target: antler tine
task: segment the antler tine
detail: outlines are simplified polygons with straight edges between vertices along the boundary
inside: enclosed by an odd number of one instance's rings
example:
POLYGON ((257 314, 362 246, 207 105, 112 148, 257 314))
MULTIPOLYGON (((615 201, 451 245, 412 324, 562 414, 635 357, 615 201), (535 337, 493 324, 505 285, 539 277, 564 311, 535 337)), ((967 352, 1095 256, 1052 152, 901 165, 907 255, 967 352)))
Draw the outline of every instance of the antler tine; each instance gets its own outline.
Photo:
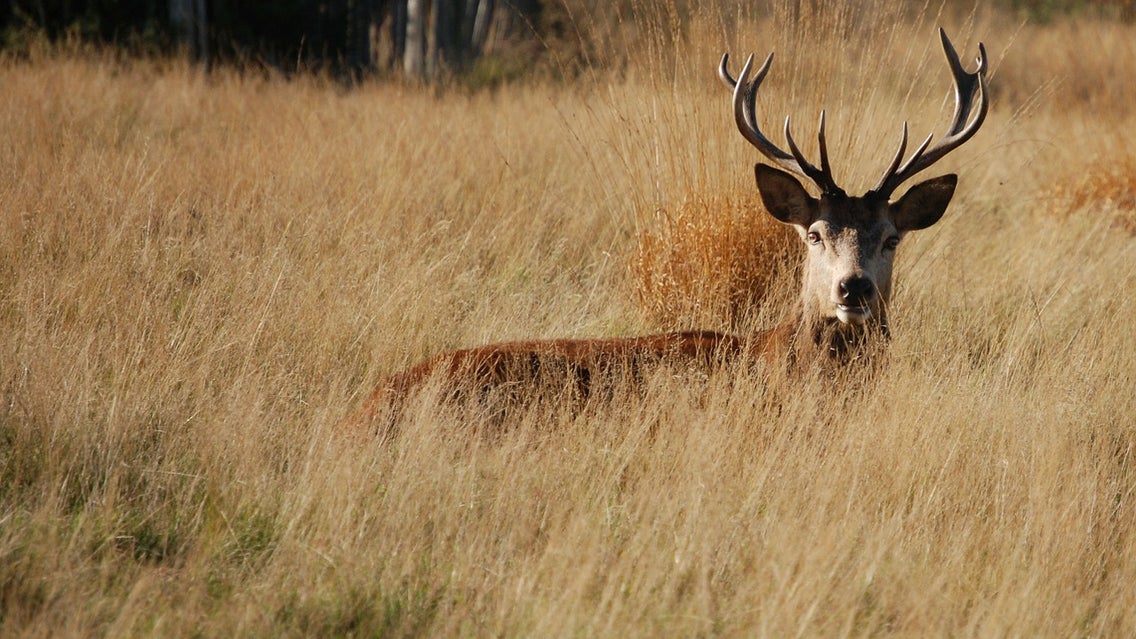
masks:
MULTIPOLYGON (((744 106, 743 115, 749 129, 757 129, 755 113, 756 105, 756 92, 768 71, 771 65, 773 55, 771 52, 757 72, 752 82, 743 82, 744 99, 744 106)), ((736 89, 739 81, 732 77, 728 70, 728 51, 722 55, 719 67, 719 76, 732 91, 736 89)), ((751 53, 743 67, 740 79, 746 80, 753 56, 751 53)), ((739 105, 735 101, 735 108, 739 105)), ((786 158, 790 157, 785 153, 786 158)))
POLYGON ((772 54, 768 56, 751 81, 747 80, 755 58, 752 53, 747 59, 736 81, 729 74, 725 69, 727 59, 724 54, 720 71, 723 78, 728 84, 732 83, 735 121, 744 138, 771 160, 780 165, 801 174, 799 167, 793 165, 793 157, 774 145, 760 130, 756 125, 755 107, 756 103, 756 93, 772 62, 772 54))
MULTIPOLYGON (((886 184, 887 180, 894 179, 897 174, 902 174, 911 164, 916 158, 920 157, 933 139, 933 134, 929 134, 919 146, 914 151, 910 160, 900 170, 900 164, 903 158, 908 140, 908 125, 906 120, 903 125, 900 145, 882 180, 872 189, 872 192, 879 193, 883 193, 883 188, 886 184)), ((887 194, 890 194, 898 184, 907 178, 902 178, 897 181, 887 190, 887 194)))
POLYGON ((955 79, 954 90, 956 105, 951 130, 955 131, 964 125, 970 114, 971 100, 962 100, 963 96, 973 98, 976 86, 980 80, 980 75, 984 78, 987 64, 986 51, 983 44, 979 43, 979 55, 976 60, 978 67, 975 74, 968 74, 963 67, 956 49, 950 41, 941 27, 939 33, 952 74, 955 79))
POLYGON ((735 121, 744 138, 775 164, 781 167, 811 180, 826 194, 843 194, 842 190, 835 184, 829 163, 824 133, 824 115, 822 111, 819 137, 822 169, 818 169, 806 160, 789 133, 787 118, 786 125, 786 137, 792 153, 788 153, 778 147, 762 133, 757 123, 756 112, 756 94, 770 68, 773 58, 772 52, 757 70, 752 81, 748 79, 754 60, 752 53, 747 59, 736 80, 728 71, 728 52, 722 55, 718 70, 720 78, 732 89, 735 121))
POLYGON ((718 70, 719 76, 732 91, 737 84, 737 80, 732 77, 728 70, 728 60, 729 54, 728 52, 724 52, 721 58, 718 70))
POLYGON ((887 177, 893 175, 898 168, 903 159, 908 139, 908 124, 905 120, 902 127, 901 140, 898 149, 891 162, 881 181, 873 190, 877 190, 881 188, 887 177))
POLYGON ((784 133, 791 152, 803 174, 819 186, 825 194, 842 194, 843 190, 836 184, 832 176, 827 156, 827 151, 824 133, 824 112, 822 111, 820 126, 820 131, 818 137, 823 168, 819 169, 806 160, 791 134, 791 116, 786 117, 784 129, 784 133))
POLYGON ((941 27, 939 32, 945 54, 953 76, 955 107, 950 128, 944 137, 928 149, 934 135, 929 135, 904 164, 899 165, 907 140, 907 127, 905 122, 900 149, 888 170, 871 192, 882 197, 889 197, 900 184, 933 164, 971 138, 982 125, 988 110, 986 75, 988 64, 986 49, 982 43, 978 44, 977 70, 973 73, 966 72, 953 45, 941 27), (971 119, 972 112, 976 107, 977 111, 971 119))
POLYGON ((818 139, 821 164, 821 170, 826 174, 831 176, 831 166, 827 148, 825 132, 826 112, 822 109, 819 116, 818 133, 818 139))

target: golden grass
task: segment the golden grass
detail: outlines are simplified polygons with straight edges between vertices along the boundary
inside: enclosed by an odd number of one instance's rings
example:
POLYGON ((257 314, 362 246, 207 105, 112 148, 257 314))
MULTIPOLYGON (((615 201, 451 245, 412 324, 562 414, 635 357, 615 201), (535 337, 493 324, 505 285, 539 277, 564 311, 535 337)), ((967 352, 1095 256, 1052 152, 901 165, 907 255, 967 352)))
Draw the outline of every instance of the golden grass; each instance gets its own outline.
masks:
POLYGON ((1136 156, 1106 158, 1087 165, 1081 174, 1068 176, 1056 182, 1050 191, 1053 212, 1063 218, 1073 215, 1105 215, 1116 225, 1131 235, 1136 235, 1136 156))
MULTIPOLYGON (((751 202, 753 152, 734 131, 723 91, 711 74, 721 47, 779 52, 761 114, 793 114, 803 141, 820 105, 827 106, 836 175, 855 192, 881 171, 905 116, 920 133, 940 125, 950 105, 931 15, 858 26, 894 57, 894 67, 836 55, 843 37, 772 24, 697 22, 668 56, 639 56, 617 75, 595 74, 578 85, 532 84, 479 95, 440 94, 385 84, 347 92, 317 80, 270 81, 223 72, 206 78, 186 67, 51 54, 0 65, 0 572, 0 634, 7 636, 448 636, 1131 636, 1136 630, 1135 414, 1136 340, 1126 321, 1136 313, 1136 245, 1088 200, 1081 212, 1054 217, 1050 189, 1107 157, 1135 157, 1131 88, 1102 102, 1089 93, 1062 93, 1064 61, 1133 66, 1131 27, 1068 24, 1026 29, 980 14, 950 30, 969 53, 980 34, 992 51, 995 104, 983 132, 941 164, 962 174, 957 198, 942 223, 905 241, 898 260, 891 354, 873 376, 769 386, 742 367, 700 377, 661 371, 641 391, 577 410, 548 402, 512 409, 504 432, 492 439, 469 436, 488 416, 424 402, 408 407, 397 442, 342 437, 336 428, 381 376, 443 349, 513 338, 628 335, 656 328, 640 311, 633 265, 647 242, 690 247, 692 265, 734 263, 704 250, 721 236, 701 223, 761 212, 751 202), (661 210, 699 223, 670 228, 661 210)), ((759 327, 781 310, 749 309, 759 327)), ((682 295, 703 286, 693 279, 670 290, 682 295)))
POLYGON ((667 328, 714 327, 726 326, 735 329, 745 326, 749 315, 769 297, 772 304, 786 302, 771 295, 771 291, 791 289, 800 258, 798 235, 788 227, 776 222, 765 210, 755 193, 738 201, 718 196, 680 203, 675 211, 659 209, 656 225, 640 234, 632 260, 632 275, 639 301, 654 325, 667 328))

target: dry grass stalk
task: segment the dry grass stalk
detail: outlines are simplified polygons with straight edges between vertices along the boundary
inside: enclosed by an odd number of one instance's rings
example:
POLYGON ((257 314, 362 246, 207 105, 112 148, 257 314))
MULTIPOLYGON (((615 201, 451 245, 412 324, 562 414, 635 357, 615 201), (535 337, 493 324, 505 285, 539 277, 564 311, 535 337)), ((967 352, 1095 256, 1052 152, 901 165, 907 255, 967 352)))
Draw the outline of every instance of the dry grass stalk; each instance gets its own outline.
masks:
POLYGON ((1101 159, 1086 166, 1080 174, 1063 177, 1052 186, 1048 198, 1051 202, 1052 212, 1062 217, 1074 215, 1108 215, 1113 225, 1136 237, 1136 157, 1101 159))
POLYGON ((765 300, 771 291, 788 287, 800 260, 798 253, 800 240, 790 228, 777 222, 765 211, 755 190, 750 197, 695 196, 680 203, 672 210, 660 208, 655 215, 655 227, 639 233, 631 264, 632 276, 639 302, 652 323, 667 329, 699 327, 729 327, 737 330, 765 300))
MULTIPOLYGON (((811 380, 777 391, 742 368, 699 379, 661 375, 610 403, 569 411, 553 399, 506 415, 511 428, 491 442, 469 435, 489 419, 424 402, 409 408, 398 443, 342 439, 334 428, 380 377, 434 352, 495 339, 635 334, 642 331, 624 257, 641 251, 630 221, 697 184, 697 193, 749 191, 753 159, 731 124, 713 70, 722 45, 713 22, 674 52, 675 83, 644 81, 661 63, 644 54, 623 75, 593 78, 590 85, 505 86, 494 95, 433 95, 389 85, 344 92, 306 79, 283 82, 61 56, 0 64, 0 581, 0 636, 1031 636, 1136 636, 1135 332, 1136 240, 1093 223, 1094 206, 1060 220, 1037 202, 1062 177, 1074 183, 1101 157, 1132 157, 1136 84, 1113 82, 1108 101, 1034 91, 1065 60, 1136 69, 1136 56, 1111 44, 1136 41, 1136 27, 1114 26, 1105 44, 1096 31, 1061 25, 1021 30, 975 27, 990 48, 997 96, 987 126, 959 159, 960 191, 946 220, 901 247, 895 334, 887 363, 871 381, 839 386, 811 380), (1019 74, 1001 75, 1002 53, 1019 66, 1019 74)), ((768 107, 805 125, 830 104, 833 156, 842 175, 869 181, 893 147, 909 86, 869 85, 862 76, 850 86, 881 86, 868 96, 835 90, 768 107)), ((761 36, 740 28, 736 41, 787 62, 807 42, 823 76, 838 85, 850 68, 875 78, 911 78, 935 25, 881 20, 855 2, 906 67, 894 73, 875 57, 848 61, 817 35, 767 20, 761 36)), ((690 226, 733 210, 734 234, 652 226, 697 255, 763 224, 755 203, 701 196, 670 216, 690 226)), ((937 93, 909 109, 929 123, 951 97, 937 93)), ((670 258, 705 270, 743 257, 670 258)), ((662 292, 700 287, 696 274, 662 292)))

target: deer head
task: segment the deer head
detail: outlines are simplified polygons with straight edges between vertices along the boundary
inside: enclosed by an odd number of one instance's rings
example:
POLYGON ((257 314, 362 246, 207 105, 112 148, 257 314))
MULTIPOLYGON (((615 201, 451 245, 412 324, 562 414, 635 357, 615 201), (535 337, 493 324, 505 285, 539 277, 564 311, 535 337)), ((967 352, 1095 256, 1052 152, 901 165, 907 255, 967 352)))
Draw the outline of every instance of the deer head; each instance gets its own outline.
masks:
POLYGON ((819 119, 820 168, 806 160, 791 135, 789 117, 784 127, 789 153, 774 145, 758 127, 755 109, 757 92, 771 65, 773 54, 769 55, 751 80, 748 79, 754 58, 750 55, 736 81, 727 70, 728 54, 722 55, 719 76, 732 89, 735 121, 743 136, 776 166, 758 164, 755 168, 756 183, 766 209, 779 221, 794 226, 807 246, 801 302, 806 323, 836 323, 853 332, 870 325, 886 330, 886 310, 891 291, 892 271, 896 248, 906 233, 929 227, 942 217, 953 195, 958 176, 951 174, 919 182, 894 202, 891 197, 898 186, 974 136, 987 114, 986 51, 981 43, 975 73, 966 72, 945 32, 940 29, 942 44, 954 78, 955 111, 949 131, 932 147, 930 134, 904 163, 908 137, 905 122, 898 151, 878 184, 862 196, 849 196, 834 181, 825 141, 823 110, 819 119), (793 174, 810 180, 820 191, 819 197, 812 196, 793 174))

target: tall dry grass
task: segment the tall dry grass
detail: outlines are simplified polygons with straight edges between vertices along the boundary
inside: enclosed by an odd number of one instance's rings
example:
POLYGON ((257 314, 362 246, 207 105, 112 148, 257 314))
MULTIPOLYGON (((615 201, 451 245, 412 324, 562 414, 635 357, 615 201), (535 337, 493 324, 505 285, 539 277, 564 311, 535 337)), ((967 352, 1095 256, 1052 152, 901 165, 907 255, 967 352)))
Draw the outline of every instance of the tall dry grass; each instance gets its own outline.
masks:
MULTIPOLYGON (((1125 322, 1136 311, 1134 241, 1109 223, 1121 200, 1088 194, 1074 211, 1051 189, 1104 160, 1136 157, 1132 87, 1084 79, 1136 63, 1131 26, 1077 23, 1025 28, 994 15, 895 15, 870 24, 827 14, 801 17, 799 24, 707 14, 683 32, 648 32, 627 68, 568 84, 534 84, 469 95, 382 85, 347 92, 317 80, 273 81, 224 72, 204 77, 188 67, 51 53, 0 66, 0 633, 6 636, 114 635, 903 636, 1129 636, 1136 630, 1134 473, 1136 341, 1125 322), (905 242, 899 260, 890 357, 873 374, 771 387, 742 367, 699 377, 662 371, 639 391, 581 409, 547 402, 515 407, 494 439, 470 436, 487 416, 426 403, 410 406, 397 442, 344 437, 336 427, 380 376, 447 348, 509 338, 620 335, 653 330, 655 320, 640 310, 635 266, 642 237, 666 237, 656 214, 691 202, 748 201, 754 155, 732 127, 727 99, 712 73, 720 49, 779 53, 759 111, 773 123, 790 112, 804 140, 825 105, 838 179, 861 190, 881 171, 905 117, 919 133, 937 128, 949 113, 948 78, 933 31, 940 18, 968 56, 981 36, 992 52, 993 109, 978 137, 941 164, 963 177, 945 221, 905 242)), ((792 290, 749 312, 752 326, 777 319, 792 290)))

